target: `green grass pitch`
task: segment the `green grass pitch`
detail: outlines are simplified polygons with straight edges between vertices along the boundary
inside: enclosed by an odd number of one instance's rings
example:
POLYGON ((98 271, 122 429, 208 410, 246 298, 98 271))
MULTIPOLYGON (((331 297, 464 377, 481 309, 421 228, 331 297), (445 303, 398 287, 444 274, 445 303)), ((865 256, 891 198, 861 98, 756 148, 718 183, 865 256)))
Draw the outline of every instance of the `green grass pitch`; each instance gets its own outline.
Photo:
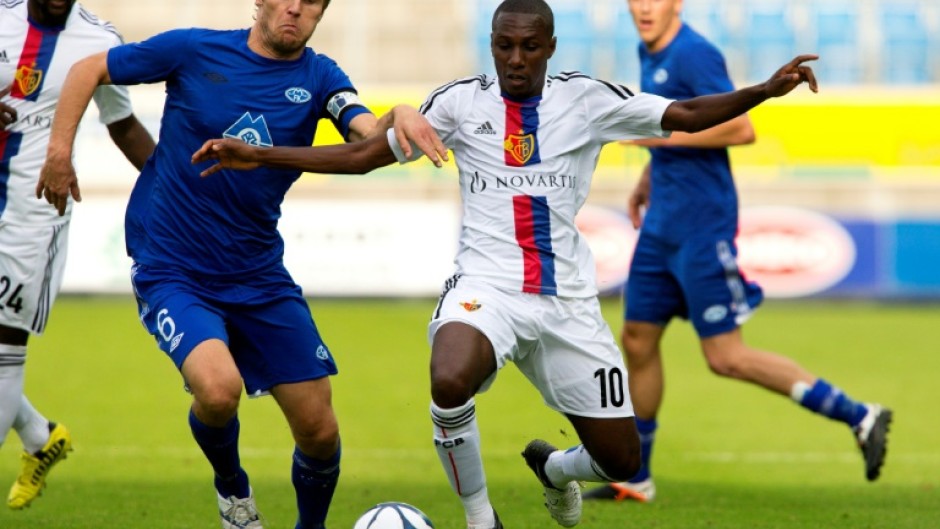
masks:
MULTIPOLYGON (((750 344, 789 355, 858 398, 882 401, 896 411, 882 480, 866 483, 859 454, 846 427, 808 413, 784 398, 709 374, 688 324, 674 323, 665 343, 667 389, 653 465, 659 491, 657 502, 649 505, 587 503, 580 528, 850 528, 921 529, 940 525, 940 394, 937 326, 940 306, 818 302, 768 302, 744 331, 750 344)), ((32 339, 27 366, 27 393, 41 411, 72 428, 75 450, 52 474, 43 497, 22 513, 0 508, 0 529, 209 529, 218 527, 210 469, 191 438, 185 418, 189 403, 178 374, 137 321, 134 301, 129 298, 64 297, 56 304, 46 336, 32 339)), ((364 509, 379 501, 408 501, 425 511, 440 529, 464 528, 460 505, 449 489, 430 442, 426 323, 436 300, 315 300, 310 301, 322 333, 336 356, 342 373, 333 381, 344 446, 343 471, 328 522, 331 529, 348 529, 364 509)), ((540 436, 562 447, 576 443, 565 420, 549 410, 512 365, 503 371, 492 390, 476 398, 490 493, 507 529, 555 528, 541 504, 541 489, 518 454, 529 439, 540 436)), ((242 402, 242 457, 270 529, 293 529, 295 509, 288 473, 292 443, 285 423, 270 397, 242 402)), ((19 439, 12 432, 0 452, 0 484, 4 495, 18 468, 19 439)), ((604 300, 605 315, 619 329, 619 300, 604 300)))

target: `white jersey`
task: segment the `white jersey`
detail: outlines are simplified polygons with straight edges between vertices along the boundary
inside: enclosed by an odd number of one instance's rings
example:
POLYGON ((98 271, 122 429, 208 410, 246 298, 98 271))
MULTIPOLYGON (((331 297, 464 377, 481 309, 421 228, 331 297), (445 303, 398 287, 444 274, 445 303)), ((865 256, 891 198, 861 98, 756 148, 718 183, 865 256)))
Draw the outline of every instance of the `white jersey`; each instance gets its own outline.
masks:
MULTIPOLYGON (((17 110, 19 119, 8 128, 0 131, 0 221, 25 225, 55 225, 69 220, 71 203, 63 217, 43 199, 36 199, 35 191, 40 171, 45 159, 52 120, 63 82, 71 66, 81 59, 122 43, 121 37, 111 25, 98 19, 78 4, 74 5, 64 29, 40 26, 27 19, 27 0, 0 0, 0 87, 12 89, 1 101, 17 110)), ((126 87, 102 86, 97 89, 94 96, 102 123, 109 124, 130 116, 132 112, 126 87)))
MULTIPOLYGON (((502 96, 497 79, 484 75, 458 80, 439 88, 431 94, 421 109, 446 146, 453 150, 459 173, 463 210, 462 228, 456 260, 457 274, 474 277, 504 289, 541 294, 583 298, 597 295, 594 260, 586 241, 576 228, 575 217, 586 200, 602 146, 611 141, 669 136, 661 128, 662 115, 672 100, 649 94, 634 95, 624 87, 588 78, 583 74, 567 72, 547 79, 541 95, 521 102, 502 96)), ((404 156, 390 133, 390 144, 401 162, 404 156)))

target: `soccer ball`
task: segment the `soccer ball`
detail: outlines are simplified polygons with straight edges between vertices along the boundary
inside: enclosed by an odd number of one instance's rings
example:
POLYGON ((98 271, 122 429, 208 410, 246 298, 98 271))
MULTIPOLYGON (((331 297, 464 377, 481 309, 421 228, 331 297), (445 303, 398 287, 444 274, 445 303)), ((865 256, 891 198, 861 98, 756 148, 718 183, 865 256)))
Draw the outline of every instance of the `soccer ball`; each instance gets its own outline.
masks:
POLYGON ((353 529, 433 529, 433 524, 425 514, 415 507, 405 503, 397 502, 385 502, 374 506, 365 512, 356 522, 353 529))

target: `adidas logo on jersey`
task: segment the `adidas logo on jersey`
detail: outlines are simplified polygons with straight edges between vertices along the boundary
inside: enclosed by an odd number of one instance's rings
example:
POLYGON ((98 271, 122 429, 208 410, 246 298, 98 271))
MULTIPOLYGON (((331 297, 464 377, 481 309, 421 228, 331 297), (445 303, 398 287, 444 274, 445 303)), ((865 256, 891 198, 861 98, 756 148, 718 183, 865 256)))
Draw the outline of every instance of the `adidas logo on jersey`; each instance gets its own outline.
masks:
POLYGON ((0 50, 0 63, 9 63, 9 61, 6 50, 0 50))
POLYGON ((489 121, 487 121, 474 130, 474 134, 479 135, 496 135, 496 132, 492 126, 489 121))

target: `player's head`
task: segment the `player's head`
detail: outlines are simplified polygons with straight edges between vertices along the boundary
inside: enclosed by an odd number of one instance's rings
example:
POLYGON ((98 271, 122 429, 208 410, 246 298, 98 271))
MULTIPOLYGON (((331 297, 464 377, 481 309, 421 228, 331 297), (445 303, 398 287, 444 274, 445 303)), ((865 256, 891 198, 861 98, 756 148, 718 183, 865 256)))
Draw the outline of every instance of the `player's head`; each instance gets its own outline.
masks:
POLYGON ((681 28, 680 14, 684 0, 626 0, 641 40, 650 51, 658 51, 666 47, 678 33, 681 28))
POLYGON ((545 81, 548 61, 555 51, 556 40, 554 36, 554 18, 551 9, 544 0, 505 0, 495 10, 492 22, 491 49, 501 89, 510 96, 521 99, 540 94, 545 81))
POLYGON ((28 7, 29 15, 39 24, 50 26, 64 26, 64 25, 76 0, 29 0, 28 7))
POLYGON ((254 0, 256 9, 252 38, 256 38, 262 48, 276 58, 290 59, 299 56, 307 45, 331 0, 254 0))

